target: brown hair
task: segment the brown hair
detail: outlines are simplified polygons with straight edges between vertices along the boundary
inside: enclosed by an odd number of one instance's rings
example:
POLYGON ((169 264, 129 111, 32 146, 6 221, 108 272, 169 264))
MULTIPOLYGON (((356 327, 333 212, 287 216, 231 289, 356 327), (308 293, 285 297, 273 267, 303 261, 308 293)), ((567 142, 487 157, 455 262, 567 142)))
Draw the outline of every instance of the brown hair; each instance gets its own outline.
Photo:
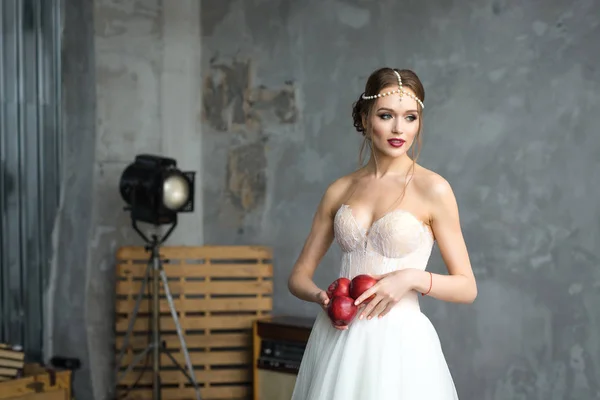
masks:
MULTIPOLYGON (((423 102, 425 101, 425 92, 422 84, 418 76, 412 70, 404 69, 380 68, 371 73, 366 83, 364 92, 367 96, 379 93, 386 87, 398 85, 398 80, 394 71, 398 72, 401 76, 403 87, 411 89, 417 97, 423 102)), ((358 99, 353 105, 352 114, 354 128, 363 135, 364 139, 359 152, 359 167, 363 162, 363 153, 368 143, 368 139, 365 133, 365 128, 363 124, 363 117, 367 117, 375 103, 376 99, 367 100, 363 99, 361 94, 358 99)), ((421 147, 422 115, 422 110, 419 104, 417 104, 419 115, 419 129, 416 136, 417 152, 414 145, 411 150, 412 152, 413 167, 420 153, 421 147)))

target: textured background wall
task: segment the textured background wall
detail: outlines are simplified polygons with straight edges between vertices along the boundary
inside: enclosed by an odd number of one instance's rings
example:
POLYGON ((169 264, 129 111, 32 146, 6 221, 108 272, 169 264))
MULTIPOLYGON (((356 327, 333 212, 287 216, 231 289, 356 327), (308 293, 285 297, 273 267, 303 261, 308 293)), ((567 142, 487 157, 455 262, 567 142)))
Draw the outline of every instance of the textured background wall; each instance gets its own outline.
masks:
MULTIPOLYGON (((63 0, 63 40, 62 73, 64 148, 63 155, 63 177, 59 211, 56 218, 53 234, 53 245, 54 251, 48 288, 45 294, 46 313, 44 350, 46 359, 56 355, 80 358, 83 367, 75 374, 73 390, 91 398, 91 377, 93 372, 91 368, 87 330, 88 311, 86 307, 88 296, 88 249, 92 228, 92 217, 93 165, 96 133, 95 106, 96 102, 93 30, 93 6, 89 3, 82 3, 77 0, 63 0)), ((102 307, 111 298, 91 299, 102 307)))
POLYGON ((113 364, 114 341, 113 332, 114 310, 114 257, 118 247, 143 243, 133 228, 118 190, 119 179, 123 170, 138 154, 146 152, 174 157, 182 169, 197 171, 196 211, 182 218, 167 244, 194 245, 202 242, 202 158, 199 113, 201 108, 199 59, 200 55, 199 4, 196 0, 177 0, 177 7, 164 7, 162 1, 122 2, 103 0, 82 3, 64 0, 65 19, 63 61, 63 80, 66 148, 64 190, 55 229, 55 256, 50 287, 46 295, 48 307, 46 347, 47 357, 56 354, 81 358, 84 367, 75 374, 74 391, 79 399, 110 399, 114 384, 113 364))
POLYGON ((123 211, 123 201, 118 192, 118 184, 121 172, 140 153, 158 154, 176 158, 181 169, 197 171, 196 213, 180 218, 179 225, 166 244, 195 245, 202 242, 202 164, 201 138, 198 119, 200 86, 199 5, 195 0, 178 1, 176 7, 169 7, 159 0, 148 0, 141 2, 121 2, 95 0, 96 81, 98 107, 93 220, 89 265, 94 291, 88 295, 90 307, 95 307, 97 311, 89 314, 89 326, 93 328, 89 343, 94 365, 99 366, 93 380, 95 396, 99 398, 113 383, 113 370, 105 367, 113 360, 110 352, 115 346, 111 339, 113 326, 106 324, 114 316, 114 303, 104 301, 113 295, 114 257, 118 247, 141 243, 141 239, 131 226, 129 215, 123 211))
MULTIPOLYGON (((464 231, 479 284, 479 297, 473 306, 453 305, 424 299, 424 309, 437 327, 462 399, 591 399, 600 397, 600 331, 599 212, 599 188, 589 179, 600 174, 599 100, 600 4, 592 0, 528 2, 492 0, 462 3, 439 1, 266 1, 203 2, 202 21, 203 132, 205 241, 209 243, 271 244, 275 250, 275 311, 313 316, 319 308, 294 299, 287 291, 286 280, 308 232, 315 207, 328 183, 356 167, 359 139, 351 124, 351 103, 359 96, 368 73, 379 66, 412 67, 426 85, 425 137, 421 163, 445 176, 452 183, 460 206, 464 231)), ((322 288, 336 276, 338 251, 334 246, 314 276, 322 288)), ((437 251, 430 262, 433 271, 445 271, 437 251)))
MULTIPOLYGON (((209 1, 179 0, 175 3, 156 0, 120 2, 100 0, 81 6, 67 0, 64 79, 67 143, 65 189, 55 231, 57 249, 49 298, 50 350, 83 358, 85 369, 76 375, 77 398, 107 399, 111 390, 114 253, 118 246, 138 243, 117 192, 119 174, 136 154, 147 151, 175 156, 183 168, 199 172, 197 213, 184 217, 170 244, 268 244, 275 248, 275 312, 314 316, 319 308, 296 300, 287 292, 286 280, 308 232, 315 207, 328 183, 355 168, 360 140, 350 121, 351 104, 360 94, 368 73, 383 65, 412 68, 422 77, 427 93, 422 164, 441 173, 452 183, 461 208, 463 228, 479 283, 479 297, 473 305, 451 305, 424 298, 423 307, 438 330, 462 398, 494 400, 525 399, 599 399, 600 353, 600 301, 598 187, 590 184, 600 171, 599 106, 600 5, 593 0, 529 2, 490 1, 471 2, 417 1, 209 1)), ((336 276, 339 250, 333 246, 314 278, 323 287, 336 276)), ((443 273, 444 267, 436 251, 430 269, 443 273)))

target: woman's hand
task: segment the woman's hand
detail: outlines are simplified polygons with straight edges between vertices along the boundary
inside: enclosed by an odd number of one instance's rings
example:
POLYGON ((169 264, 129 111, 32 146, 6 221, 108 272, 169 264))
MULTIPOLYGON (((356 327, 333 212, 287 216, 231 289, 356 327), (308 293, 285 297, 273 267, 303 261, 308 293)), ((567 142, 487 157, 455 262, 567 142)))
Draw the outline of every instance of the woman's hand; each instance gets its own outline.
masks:
POLYGON ((397 303, 409 292, 414 288, 415 270, 409 269, 405 269, 386 274, 373 276, 378 282, 364 292, 356 299, 355 304, 359 306, 362 304, 364 308, 359 315, 359 319, 365 318, 370 319, 376 317, 380 318, 387 314, 393 307, 397 303), (367 303, 361 303, 373 295, 376 296, 367 303))
MULTIPOLYGON (((326 313, 328 312, 328 308, 330 301, 329 297, 325 291, 322 290, 316 293, 316 301, 322 308, 325 312, 326 313)), ((332 323, 332 326, 337 329, 340 330, 344 330, 348 329, 348 326, 338 326, 332 323)))

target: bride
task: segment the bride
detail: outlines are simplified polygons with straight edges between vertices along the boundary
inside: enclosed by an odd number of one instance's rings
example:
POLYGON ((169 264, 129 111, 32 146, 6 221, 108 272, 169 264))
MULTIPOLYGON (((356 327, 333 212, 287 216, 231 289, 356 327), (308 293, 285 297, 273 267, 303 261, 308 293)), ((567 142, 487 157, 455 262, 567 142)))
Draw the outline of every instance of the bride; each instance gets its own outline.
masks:
POLYGON ((450 302, 472 303, 477 295, 477 287, 461 229, 457 203, 451 187, 444 177, 416 163, 421 139, 424 90, 419 79, 413 71, 381 68, 371 74, 361 95, 353 108, 354 127, 364 136, 361 154, 366 147, 371 154, 368 162, 358 170, 334 181, 327 189, 316 211, 310 233, 289 277, 288 284, 291 293, 302 300, 318 303, 322 308, 315 321, 297 377, 292 400, 458 400, 458 395, 435 329, 419 307, 419 294, 450 302), (335 239, 342 251, 339 276, 350 279, 363 273, 376 277, 377 283, 355 300, 359 311, 349 325, 337 326, 326 316, 330 300, 326 292, 313 282, 314 271, 335 239), (434 274, 426 270, 432 247, 437 243, 449 274, 434 274))

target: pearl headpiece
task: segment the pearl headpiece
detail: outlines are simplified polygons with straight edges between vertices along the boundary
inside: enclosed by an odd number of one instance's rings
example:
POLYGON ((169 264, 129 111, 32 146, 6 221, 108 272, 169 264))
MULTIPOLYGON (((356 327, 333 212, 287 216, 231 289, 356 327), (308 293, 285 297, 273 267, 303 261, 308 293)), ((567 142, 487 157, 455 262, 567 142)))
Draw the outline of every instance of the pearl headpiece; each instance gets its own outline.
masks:
POLYGON ((363 92, 362 98, 366 100, 374 99, 376 98, 383 97, 397 93, 402 97, 405 95, 414 99, 418 103, 420 104, 421 108, 424 108, 424 104, 421 100, 411 93, 403 90, 403 86, 400 74, 395 70, 394 71, 398 80, 398 84, 399 88, 395 90, 370 96, 366 96, 363 92))

